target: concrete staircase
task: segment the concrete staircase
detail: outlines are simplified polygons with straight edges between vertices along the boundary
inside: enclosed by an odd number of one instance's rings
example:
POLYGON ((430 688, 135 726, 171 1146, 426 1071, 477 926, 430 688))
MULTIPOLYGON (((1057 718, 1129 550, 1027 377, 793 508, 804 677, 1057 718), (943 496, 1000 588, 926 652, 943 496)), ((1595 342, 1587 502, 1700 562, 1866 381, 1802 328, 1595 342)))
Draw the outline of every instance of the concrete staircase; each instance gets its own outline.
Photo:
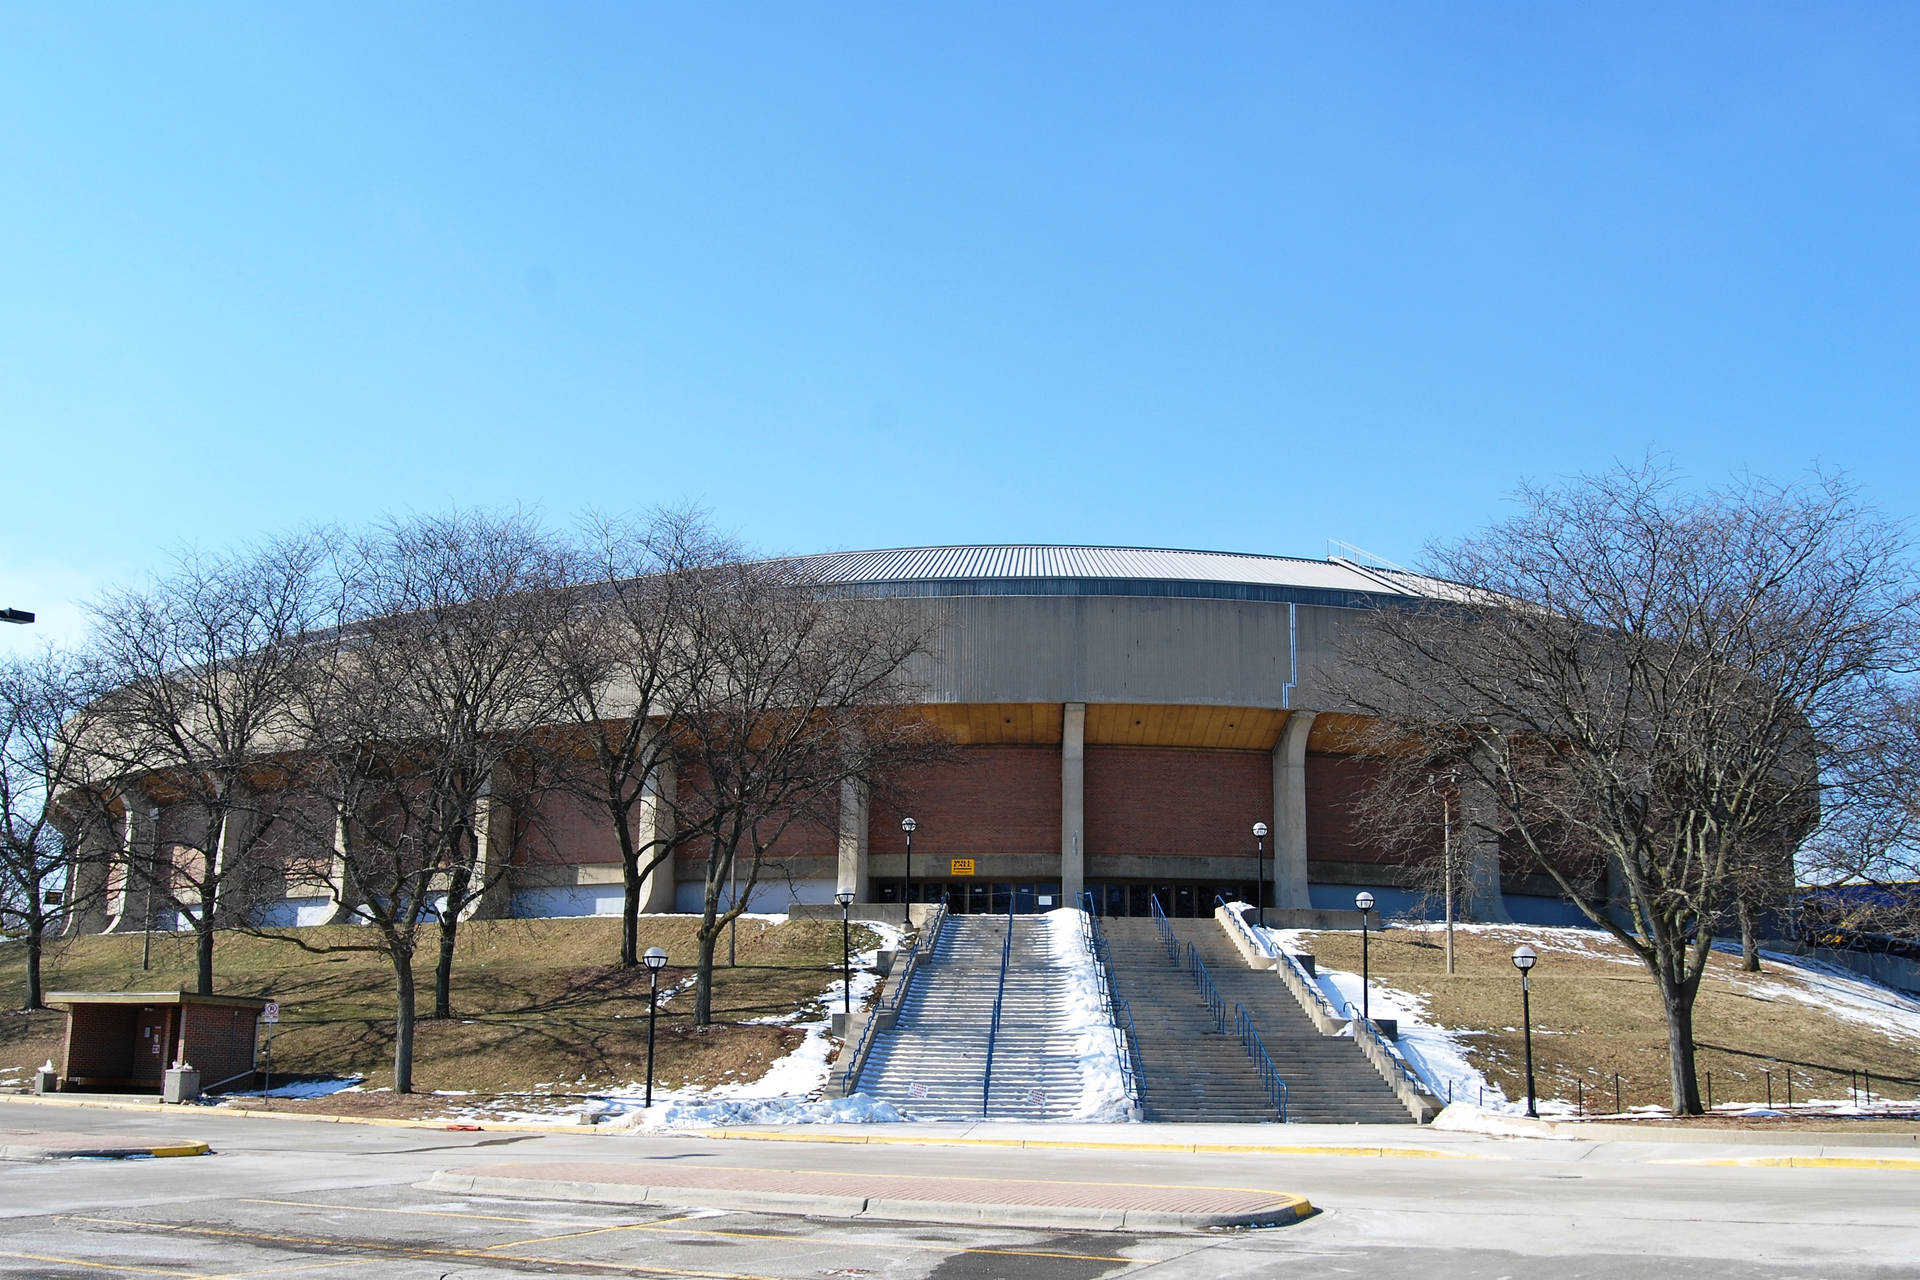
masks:
POLYGON ((1045 922, 1038 917, 1014 917, 1012 950, 994 1053, 990 1093, 982 1101, 988 1042, 1008 922, 1007 916, 950 916, 931 955, 917 975, 894 1028, 877 1036, 857 1088, 919 1120, 1062 1119, 1069 1116, 1085 1090, 1070 1030, 1058 1026, 1064 978, 1053 964, 1045 922))
POLYGON ((1148 1122, 1272 1122, 1279 1119, 1233 1029, 1234 1004, 1245 1005, 1288 1092, 1288 1120, 1309 1123, 1412 1123, 1408 1110, 1349 1038, 1320 1035, 1274 973, 1251 970, 1217 921, 1207 918, 1172 922, 1181 943, 1195 945, 1227 1007, 1227 1032, 1218 1033, 1184 964, 1170 963, 1150 918, 1103 918, 1102 926, 1111 944, 1116 992, 1130 1002, 1143 1075, 1142 1102, 1148 1122))

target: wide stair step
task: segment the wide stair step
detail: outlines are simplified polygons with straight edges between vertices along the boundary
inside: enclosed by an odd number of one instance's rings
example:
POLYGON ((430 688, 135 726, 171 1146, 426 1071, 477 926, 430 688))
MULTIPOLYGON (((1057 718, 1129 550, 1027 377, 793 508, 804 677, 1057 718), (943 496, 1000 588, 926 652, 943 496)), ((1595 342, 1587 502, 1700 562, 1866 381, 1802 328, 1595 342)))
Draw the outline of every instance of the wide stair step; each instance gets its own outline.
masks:
POLYGON ((1272 1122, 1279 1118, 1260 1085, 1257 1072, 1232 1029, 1231 1011, 1236 1003, 1247 1007, 1277 1072, 1287 1085, 1287 1119, 1297 1122, 1348 1123, 1411 1123, 1407 1109, 1349 1038, 1321 1036, 1274 973, 1251 970, 1218 921, 1209 917, 1173 922, 1179 941, 1195 945, 1229 1011, 1227 1034, 1218 1031, 1183 963, 1170 963, 1152 919, 1124 918, 1102 920, 1112 946, 1116 992, 1129 1001, 1144 1080, 1142 1101, 1147 1119, 1172 1122, 1272 1122))

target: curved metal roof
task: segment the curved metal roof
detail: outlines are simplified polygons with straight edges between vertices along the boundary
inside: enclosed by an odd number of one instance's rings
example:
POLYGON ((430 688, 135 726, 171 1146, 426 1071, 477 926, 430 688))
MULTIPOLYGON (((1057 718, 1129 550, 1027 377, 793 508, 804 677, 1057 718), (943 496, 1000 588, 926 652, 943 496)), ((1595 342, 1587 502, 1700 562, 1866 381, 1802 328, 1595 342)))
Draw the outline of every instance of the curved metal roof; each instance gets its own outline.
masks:
POLYGON ((1346 559, 1325 560, 1174 549, 1009 544, 1000 545, 929 547, 829 553, 803 557, 799 562, 818 585, 861 595, 1135 595, 1227 598, 1354 606, 1374 597, 1423 595, 1417 575, 1364 566, 1346 559))

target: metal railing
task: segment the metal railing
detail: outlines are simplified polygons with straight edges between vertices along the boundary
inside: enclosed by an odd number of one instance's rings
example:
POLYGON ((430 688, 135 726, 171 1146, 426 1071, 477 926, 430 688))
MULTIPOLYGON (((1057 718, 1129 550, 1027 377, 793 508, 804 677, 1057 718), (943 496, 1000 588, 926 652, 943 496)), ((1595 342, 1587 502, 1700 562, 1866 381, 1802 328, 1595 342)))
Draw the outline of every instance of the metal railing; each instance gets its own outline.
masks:
POLYGON ((884 1011, 897 1017, 903 1007, 920 959, 932 954, 948 916, 949 896, 943 893, 927 925, 916 931, 914 942, 904 957, 895 962, 900 978, 884 1000, 876 1003, 851 1054, 847 1055, 841 1073, 842 1095, 851 1094, 856 1088, 859 1075, 863 1070, 884 1011))
POLYGON ((1224 1034, 1226 1021, 1224 1003, 1197 949, 1190 942, 1186 948, 1187 971, 1202 995, 1216 1030, 1224 1034))
POLYGON ((1237 903, 1231 903, 1221 895, 1216 895, 1214 900, 1217 908, 1227 908, 1227 916, 1233 923, 1233 928, 1260 954, 1270 958, 1275 955, 1275 950, 1264 936, 1264 931, 1256 931, 1247 921, 1243 913, 1231 909, 1237 903))
POLYGON ((1150 894, 1151 911, 1160 940, 1167 953, 1169 962, 1178 965, 1180 961, 1180 945, 1156 895, 1150 894))
POLYGON ((1014 920, 1013 908, 1010 904, 1007 916, 1007 923, 1000 969, 998 986, 993 1007, 982 1084, 982 1116, 988 1115, 993 1062, 998 1031, 1000 1027, 1007 972, 1009 967, 1014 920))
POLYGON ((1276 1109, 1283 1124, 1288 1120, 1288 1088, 1283 1078, 1279 1075, 1249 1014, 1243 1005, 1235 1003, 1235 1025, 1242 1047, 1254 1064, 1264 1090, 1270 1102, 1276 1109))
POLYGON ((1099 927, 1094 896, 1090 891, 1082 894, 1083 906, 1082 937, 1093 963, 1100 996, 1106 1008, 1126 1091, 1132 1105, 1138 1109, 1141 1098, 1141 1070, 1137 1067, 1134 1047, 1137 1039, 1128 1002, 1114 991, 1111 980, 1111 956, 1107 942, 1099 927))

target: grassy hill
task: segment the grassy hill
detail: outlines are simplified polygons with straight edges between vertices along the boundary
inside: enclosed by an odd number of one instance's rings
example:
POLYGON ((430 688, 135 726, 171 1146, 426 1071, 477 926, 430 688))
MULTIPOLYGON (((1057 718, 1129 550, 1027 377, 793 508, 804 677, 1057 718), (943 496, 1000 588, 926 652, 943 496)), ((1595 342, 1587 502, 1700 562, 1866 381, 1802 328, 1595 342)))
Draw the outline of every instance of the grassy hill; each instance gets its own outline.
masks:
MULTIPOLYGON (((1477 926, 1456 932, 1456 975, 1445 974, 1442 934, 1435 928, 1392 928, 1371 935, 1370 970, 1375 987, 1409 993, 1426 1022, 1452 1030, 1469 1063, 1511 1099, 1525 1096, 1519 976, 1508 957, 1520 941, 1532 942, 1541 954, 1531 982, 1537 1094, 1573 1106, 1583 1095, 1587 1111, 1613 1112, 1616 1071, 1624 1107, 1668 1105, 1665 1023, 1656 987, 1642 964, 1609 936, 1596 930, 1477 926)), ((1743 972, 1738 954, 1712 955, 1695 1010, 1698 1070, 1712 1074, 1713 1101, 1765 1103, 1770 1071, 1775 1104, 1784 1103, 1789 1071, 1796 1099, 1848 1100, 1851 1081, 1871 1072, 1876 1097, 1920 1099, 1920 1003, 1867 982, 1768 959, 1758 975, 1743 972)), ((1362 942, 1357 931, 1302 932, 1292 937, 1325 970, 1360 971, 1362 942)))
MULTIPOLYGON (((471 921, 460 928, 454 991, 455 1019, 420 1022, 416 1042, 416 1089, 494 1092, 548 1086, 584 1092, 644 1078, 648 982, 645 969, 623 971, 607 962, 618 955, 617 919, 471 921)), ((723 937, 714 993, 715 1026, 695 1028, 691 1021, 696 919, 662 916, 643 921, 641 945, 661 945, 670 956, 659 989, 675 993, 661 1005, 655 1079, 665 1086, 754 1079, 801 1038, 792 1027, 748 1021, 781 1017, 812 1006, 836 986, 842 952, 838 921, 738 922, 737 966, 726 969, 723 937)), ((363 951, 313 955, 280 938, 222 935, 215 955, 219 991, 276 997, 283 1007, 272 1050, 276 1073, 323 1075, 364 1074, 374 1088, 391 1083, 393 997, 391 970, 385 959, 363 951)), ((63 941, 46 962, 48 990, 167 990, 192 985, 191 935, 154 935, 152 970, 141 971, 142 937, 87 937, 63 941)), ((0 1013, 0 1081, 20 1079, 60 1049, 61 1013, 0 1013)), ((0 944, 0 996, 17 1005, 23 991, 23 957, 19 944, 0 944)), ((365 941, 365 930, 341 927, 294 931, 313 946, 336 946, 365 941)), ((422 1014, 430 1008, 431 953, 416 962, 422 1014)), ((875 947, 874 934, 855 928, 855 949, 875 947)))

